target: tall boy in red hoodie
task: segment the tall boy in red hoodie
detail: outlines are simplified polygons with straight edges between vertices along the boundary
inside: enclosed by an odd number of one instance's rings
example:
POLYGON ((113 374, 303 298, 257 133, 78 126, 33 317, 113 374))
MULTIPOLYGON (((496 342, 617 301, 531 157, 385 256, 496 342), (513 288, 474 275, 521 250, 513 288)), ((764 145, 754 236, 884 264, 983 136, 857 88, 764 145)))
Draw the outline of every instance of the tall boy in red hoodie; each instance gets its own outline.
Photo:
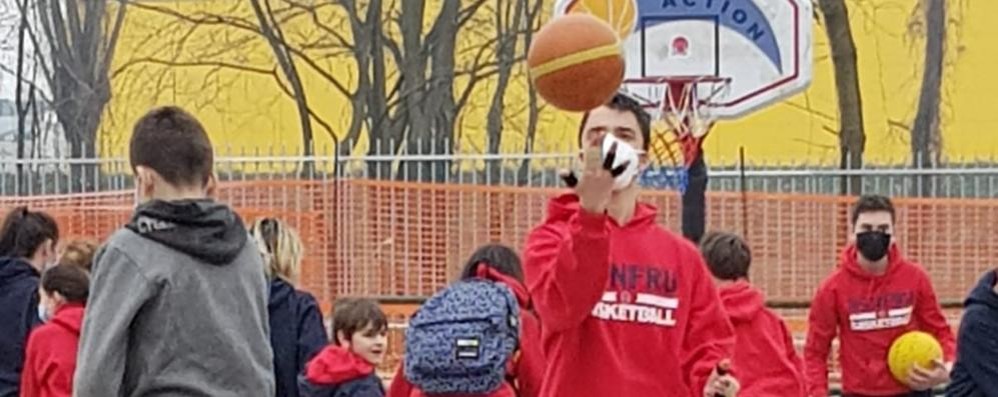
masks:
POLYGON ((733 396, 737 391, 737 382, 730 374, 720 375, 716 369, 730 354, 735 337, 700 254, 692 244, 656 224, 656 208, 636 201, 640 189, 633 180, 645 164, 650 132, 650 118, 635 100, 619 94, 603 106, 586 113, 580 129, 583 169, 581 177, 565 176, 575 192, 551 199, 546 220, 529 234, 524 252, 527 283, 543 326, 543 345, 548 363, 541 393, 543 397, 635 396, 648 397, 733 396), (632 154, 629 162, 616 163, 610 153, 632 154), (611 134, 617 142, 604 156, 603 143, 611 134))
POLYGON ((732 364, 738 371, 738 376, 742 387, 738 397, 802 397, 807 394, 802 361, 794 348, 792 336, 784 321, 776 314, 765 307, 763 293, 749 284, 748 277, 752 258, 750 248, 742 238, 732 233, 713 232, 702 238, 701 251, 718 287, 722 302, 735 330, 736 344, 732 364))
POLYGON ((929 277, 920 266, 903 258, 892 238, 894 234, 895 208, 888 197, 871 195, 860 197, 852 211, 851 218, 853 229, 849 244, 843 251, 838 268, 820 286, 812 302, 805 353, 805 360, 810 396, 815 397, 828 395, 827 363, 831 340, 838 335, 840 342, 840 354, 844 396, 931 396, 931 388, 949 381, 949 372, 954 358, 955 338, 941 311, 929 277), (916 368, 910 373, 907 385, 895 380, 889 370, 886 360, 890 346, 897 337, 912 330, 929 332, 942 344, 945 362, 936 362, 929 368, 916 368))

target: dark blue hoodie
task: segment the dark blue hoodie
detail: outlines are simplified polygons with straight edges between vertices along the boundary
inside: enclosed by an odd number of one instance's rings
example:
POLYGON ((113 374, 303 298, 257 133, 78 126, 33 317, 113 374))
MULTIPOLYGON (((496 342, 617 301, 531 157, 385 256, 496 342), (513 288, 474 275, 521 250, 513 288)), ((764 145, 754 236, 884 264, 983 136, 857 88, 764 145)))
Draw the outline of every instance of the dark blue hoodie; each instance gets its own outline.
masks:
POLYGON ((298 375, 304 372, 305 364, 328 343, 327 333, 324 326, 321 313, 314 297, 306 292, 296 290, 292 285, 285 281, 276 278, 271 281, 268 308, 271 333, 271 343, 274 354, 274 368, 276 380, 276 397, 298 397, 298 375))
POLYGON ((998 397, 998 324, 998 295, 994 291, 997 275, 995 271, 988 271, 972 291, 965 303, 965 310, 960 327, 957 344, 957 358, 951 376, 951 382, 946 391, 947 397, 998 397))
POLYGON ((19 394, 20 375, 23 364, 25 344, 30 330, 40 322, 37 316, 39 274, 30 264, 21 259, 7 258, 0 258, 0 397, 15 397, 19 394))

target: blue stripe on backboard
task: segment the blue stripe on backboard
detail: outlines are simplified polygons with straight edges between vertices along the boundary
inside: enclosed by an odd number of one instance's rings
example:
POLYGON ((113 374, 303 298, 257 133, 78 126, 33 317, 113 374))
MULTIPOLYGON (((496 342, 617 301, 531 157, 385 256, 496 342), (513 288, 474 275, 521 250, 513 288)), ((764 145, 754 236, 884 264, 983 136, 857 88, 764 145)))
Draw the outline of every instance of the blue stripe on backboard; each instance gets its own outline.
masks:
MULTIPOLYGON (((667 23, 687 17, 691 19, 702 19, 706 15, 716 15, 720 24, 736 32, 750 41, 762 52, 781 73, 783 69, 781 55, 776 38, 769 20, 753 0, 637 0, 638 6, 638 21, 647 18, 664 17, 668 18, 647 23, 646 28, 660 24, 667 23)), ((640 29, 641 24, 637 24, 636 29, 640 29)))

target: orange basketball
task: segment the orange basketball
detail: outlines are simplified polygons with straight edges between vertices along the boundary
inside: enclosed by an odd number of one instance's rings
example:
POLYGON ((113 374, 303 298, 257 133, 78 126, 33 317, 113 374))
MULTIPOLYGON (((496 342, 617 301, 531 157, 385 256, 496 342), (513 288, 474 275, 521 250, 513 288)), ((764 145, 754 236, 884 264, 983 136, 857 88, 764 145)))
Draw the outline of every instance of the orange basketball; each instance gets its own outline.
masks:
POLYGON ((574 13, 555 18, 544 26, 537 34, 528 52, 527 59, 531 77, 538 92, 545 100, 554 106, 567 111, 586 111, 600 106, 610 99, 620 86, 624 75, 624 61, 617 33, 605 22, 588 14, 574 13))

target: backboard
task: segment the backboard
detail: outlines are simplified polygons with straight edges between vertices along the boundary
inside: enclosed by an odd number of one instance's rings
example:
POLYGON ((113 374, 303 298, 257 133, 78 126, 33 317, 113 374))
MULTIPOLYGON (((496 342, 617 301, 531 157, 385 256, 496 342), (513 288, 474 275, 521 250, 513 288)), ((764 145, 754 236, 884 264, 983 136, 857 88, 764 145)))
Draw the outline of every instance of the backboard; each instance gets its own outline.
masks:
POLYGON ((713 84, 694 85, 699 103, 695 105, 709 111, 711 119, 732 119, 741 117, 794 95, 805 89, 811 81, 811 36, 812 0, 559 0, 555 7, 556 15, 574 12, 587 12, 603 19, 619 32, 626 59, 625 89, 639 98, 653 99, 662 91, 647 84, 626 84, 635 81, 658 81, 654 78, 683 76, 715 78, 726 83, 723 92, 709 92, 718 88, 713 84))

